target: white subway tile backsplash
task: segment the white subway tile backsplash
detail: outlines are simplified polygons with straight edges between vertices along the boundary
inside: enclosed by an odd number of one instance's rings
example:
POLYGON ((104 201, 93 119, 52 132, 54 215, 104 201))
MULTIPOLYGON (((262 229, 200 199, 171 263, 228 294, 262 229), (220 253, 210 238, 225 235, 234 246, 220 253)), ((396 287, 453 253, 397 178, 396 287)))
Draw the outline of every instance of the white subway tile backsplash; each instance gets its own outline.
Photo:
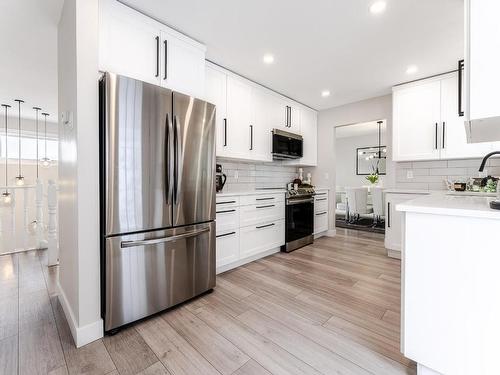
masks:
POLYGON ((430 175, 435 176, 457 176, 466 175, 467 173, 467 169, 465 168, 433 168, 435 169, 430 169, 430 175))
POLYGON ((446 160, 438 160, 436 161, 420 161, 412 162, 412 168, 414 169, 427 168, 445 168, 448 166, 446 160))
POLYGON ((237 162, 220 158, 217 158, 217 163, 221 164, 223 171, 228 177, 223 192, 232 192, 245 191, 263 188, 286 188, 287 183, 293 181, 298 175, 296 167, 286 165, 280 162, 268 163, 237 162), (234 178, 237 173, 239 178, 234 178))

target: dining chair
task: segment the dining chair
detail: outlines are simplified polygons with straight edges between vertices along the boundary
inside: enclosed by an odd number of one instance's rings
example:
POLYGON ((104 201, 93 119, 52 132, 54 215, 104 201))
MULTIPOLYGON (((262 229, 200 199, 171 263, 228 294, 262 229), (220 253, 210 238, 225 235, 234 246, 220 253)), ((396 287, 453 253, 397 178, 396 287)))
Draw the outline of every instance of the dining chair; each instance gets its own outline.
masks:
POLYGON ((385 217, 385 200, 384 189, 380 187, 372 187, 371 192, 374 218, 373 227, 382 222, 382 218, 385 217))
POLYGON ((360 220, 361 215, 365 215, 373 213, 373 209, 370 207, 368 207, 368 189, 363 187, 357 187, 353 188, 346 188, 346 195, 349 215, 351 218, 350 222, 354 223, 360 220))

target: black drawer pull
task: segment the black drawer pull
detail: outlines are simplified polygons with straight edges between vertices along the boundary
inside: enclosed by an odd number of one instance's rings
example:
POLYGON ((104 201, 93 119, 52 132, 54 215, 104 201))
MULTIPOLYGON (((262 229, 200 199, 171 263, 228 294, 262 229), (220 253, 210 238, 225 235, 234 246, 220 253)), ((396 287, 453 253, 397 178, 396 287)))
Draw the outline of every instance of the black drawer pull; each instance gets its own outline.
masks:
POLYGON ((270 223, 272 224, 269 224, 261 226, 256 226, 256 229, 260 229, 273 226, 276 224, 274 223, 270 223))
POLYGON ((216 214, 223 213, 228 213, 237 211, 234 209, 230 209, 232 210, 217 211, 216 210, 216 214))
POLYGON ((216 239, 217 238, 233 235, 237 233, 233 231, 234 232, 231 232, 219 235, 216 235, 216 239))
POLYGON ((256 206, 257 209, 268 208, 275 207, 275 206, 273 203, 272 205, 260 206, 256 206))
POLYGON ((316 217, 317 216, 323 215, 328 213, 325 211, 326 212, 316 213, 316 217))
POLYGON ((324 201, 328 199, 326 198, 319 198, 321 199, 316 199, 316 201, 324 201))
POLYGON ((328 194, 326 193, 315 193, 315 196, 322 196, 328 194))
POLYGON ((237 202, 233 200, 233 201, 220 202, 216 202, 216 204, 228 204, 235 203, 237 202))
POLYGON ((266 198, 256 198, 256 201, 273 200, 276 198, 272 197, 268 197, 266 198))

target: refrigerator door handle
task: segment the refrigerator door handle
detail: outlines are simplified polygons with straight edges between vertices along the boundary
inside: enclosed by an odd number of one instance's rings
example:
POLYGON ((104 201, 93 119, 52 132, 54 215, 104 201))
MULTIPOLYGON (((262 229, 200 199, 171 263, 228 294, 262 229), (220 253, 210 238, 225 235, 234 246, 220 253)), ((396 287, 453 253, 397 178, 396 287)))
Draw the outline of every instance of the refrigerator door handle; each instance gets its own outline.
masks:
POLYGON ((173 159, 171 154, 173 149, 172 124, 169 114, 167 112, 166 117, 165 142, 165 159, 164 161, 165 165, 166 187, 166 201, 169 206, 172 202, 173 189, 174 185, 173 169, 170 162, 173 159))
POLYGON ((166 237, 155 238, 148 240, 126 241, 122 241, 120 245, 121 248, 127 248, 141 246, 152 245, 162 243, 170 242, 178 240, 197 236, 210 231, 209 227, 199 229, 188 232, 178 235, 166 237))
POLYGON ((173 139, 174 145, 174 164, 173 168, 174 172, 174 185, 173 190, 174 204, 178 204, 178 197, 179 175, 179 168, 180 168, 179 164, 180 160, 179 155, 180 150, 179 137, 180 130, 179 127, 179 121, 178 116, 174 116, 174 127, 173 131, 174 135, 173 139))

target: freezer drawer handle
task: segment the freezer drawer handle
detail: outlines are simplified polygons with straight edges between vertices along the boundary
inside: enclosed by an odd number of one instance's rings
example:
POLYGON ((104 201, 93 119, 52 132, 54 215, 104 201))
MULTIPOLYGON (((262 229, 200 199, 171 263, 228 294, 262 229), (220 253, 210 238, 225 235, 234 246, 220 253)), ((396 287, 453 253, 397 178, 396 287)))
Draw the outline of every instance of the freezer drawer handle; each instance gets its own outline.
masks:
POLYGON ((121 248, 125 248, 157 244, 161 243, 170 242, 178 240, 197 236, 210 231, 210 228, 206 228, 200 229, 178 235, 175 236, 156 238, 148 240, 128 241, 121 241, 121 248))

